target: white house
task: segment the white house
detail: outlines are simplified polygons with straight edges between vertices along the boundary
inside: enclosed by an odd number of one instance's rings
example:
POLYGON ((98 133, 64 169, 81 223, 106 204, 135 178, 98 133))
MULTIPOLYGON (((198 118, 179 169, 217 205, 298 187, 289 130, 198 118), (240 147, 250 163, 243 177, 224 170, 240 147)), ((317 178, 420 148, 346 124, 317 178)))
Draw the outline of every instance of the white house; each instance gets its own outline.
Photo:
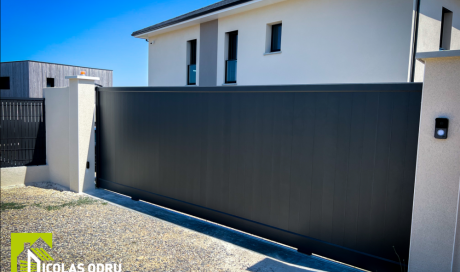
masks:
POLYGON ((415 53, 444 49, 449 50, 460 49, 460 0, 293 0, 224 0, 211 5, 134 32, 132 36, 149 40, 149 86, 182 86, 186 85, 217 86, 228 84, 253 85, 339 83, 407 82, 423 80, 423 63, 415 61, 415 53))

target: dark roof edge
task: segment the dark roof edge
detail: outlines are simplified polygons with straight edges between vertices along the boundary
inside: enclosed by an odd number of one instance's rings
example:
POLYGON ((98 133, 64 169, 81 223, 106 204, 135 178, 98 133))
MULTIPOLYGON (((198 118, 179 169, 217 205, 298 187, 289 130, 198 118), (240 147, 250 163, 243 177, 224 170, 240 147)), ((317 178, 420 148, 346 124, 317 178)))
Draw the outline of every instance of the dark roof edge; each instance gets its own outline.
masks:
POLYGON ((103 70, 110 71, 114 71, 110 69, 95 68, 91 67, 80 66, 76 65, 71 65, 55 63, 45 62, 41 61, 27 60, 23 60, 21 61, 16 61, 0 62, 1 64, 6 63, 26 62, 32 62, 41 63, 50 64, 66 66, 77 67, 89 69, 103 70))
POLYGON ((195 18, 217 11, 248 2, 252 1, 254 0, 235 0, 237 1, 232 1, 227 4, 219 5, 212 7, 213 6, 220 3, 218 2, 210 5, 196 10, 179 16, 173 18, 139 30, 132 33, 131 36, 137 36, 143 34, 169 26, 195 18))

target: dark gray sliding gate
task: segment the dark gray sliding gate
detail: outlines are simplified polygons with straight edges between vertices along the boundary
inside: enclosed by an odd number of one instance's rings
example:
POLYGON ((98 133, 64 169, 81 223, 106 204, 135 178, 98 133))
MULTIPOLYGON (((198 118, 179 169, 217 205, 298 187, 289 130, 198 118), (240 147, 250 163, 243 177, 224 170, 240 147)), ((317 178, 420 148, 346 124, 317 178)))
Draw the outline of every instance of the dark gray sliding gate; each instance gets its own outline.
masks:
POLYGON ((98 186, 191 214, 292 246, 306 253, 313 253, 373 271, 400 271, 400 262, 407 263, 408 257, 422 84, 416 83, 370 84, 204 87, 142 87, 98 88, 98 186))
POLYGON ((46 143, 45 110, 45 100, 42 98, 1 98, 0 103, 1 103, 0 130, 1 137, 0 144, 0 167, 12 167, 21 166, 42 165, 46 165, 46 143))

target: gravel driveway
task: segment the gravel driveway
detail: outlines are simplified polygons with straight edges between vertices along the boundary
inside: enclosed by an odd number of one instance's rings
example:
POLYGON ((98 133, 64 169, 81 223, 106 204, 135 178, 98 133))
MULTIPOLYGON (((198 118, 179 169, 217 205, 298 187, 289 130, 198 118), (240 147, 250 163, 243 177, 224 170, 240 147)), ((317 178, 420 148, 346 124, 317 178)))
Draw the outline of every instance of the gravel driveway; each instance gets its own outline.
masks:
MULTIPOLYGON (((201 232, 132 210, 115 205, 110 202, 76 194, 62 189, 52 184, 43 183, 38 185, 6 189, 1 189, 1 271, 10 271, 10 253, 11 233, 53 233, 53 247, 50 252, 56 262, 71 263, 122 263, 123 271, 239 271, 243 270, 256 271, 360 271, 319 258, 303 255, 293 250, 247 235, 235 232, 233 239, 240 245, 256 246, 275 253, 272 257, 238 246, 226 239, 217 239, 218 235, 205 235, 206 231, 201 232), (289 263, 280 261, 277 256, 284 260, 289 259, 294 261, 289 263)), ((169 214, 197 224, 201 224, 210 231, 216 228, 225 229, 201 220, 174 214, 173 212, 156 210, 157 213, 169 214)), ((149 210, 162 209, 146 203, 135 202, 135 205, 146 205, 149 210)), ((223 233, 231 230, 218 230, 223 233)))

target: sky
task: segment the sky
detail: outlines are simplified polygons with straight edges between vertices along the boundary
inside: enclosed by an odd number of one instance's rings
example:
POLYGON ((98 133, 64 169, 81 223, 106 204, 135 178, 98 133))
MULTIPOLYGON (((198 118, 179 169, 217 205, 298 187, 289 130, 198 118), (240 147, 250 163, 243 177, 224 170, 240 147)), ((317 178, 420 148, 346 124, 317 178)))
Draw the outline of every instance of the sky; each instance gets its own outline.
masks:
POLYGON ((148 44, 145 40, 132 37, 131 33, 135 31, 202 7, 216 2, 219 0, 144 0, 122 1, 116 0, 70 1, 46 0, 42 1, 30 0, 1 0, 1 61, 32 60, 113 70, 113 86, 148 86, 148 44))

